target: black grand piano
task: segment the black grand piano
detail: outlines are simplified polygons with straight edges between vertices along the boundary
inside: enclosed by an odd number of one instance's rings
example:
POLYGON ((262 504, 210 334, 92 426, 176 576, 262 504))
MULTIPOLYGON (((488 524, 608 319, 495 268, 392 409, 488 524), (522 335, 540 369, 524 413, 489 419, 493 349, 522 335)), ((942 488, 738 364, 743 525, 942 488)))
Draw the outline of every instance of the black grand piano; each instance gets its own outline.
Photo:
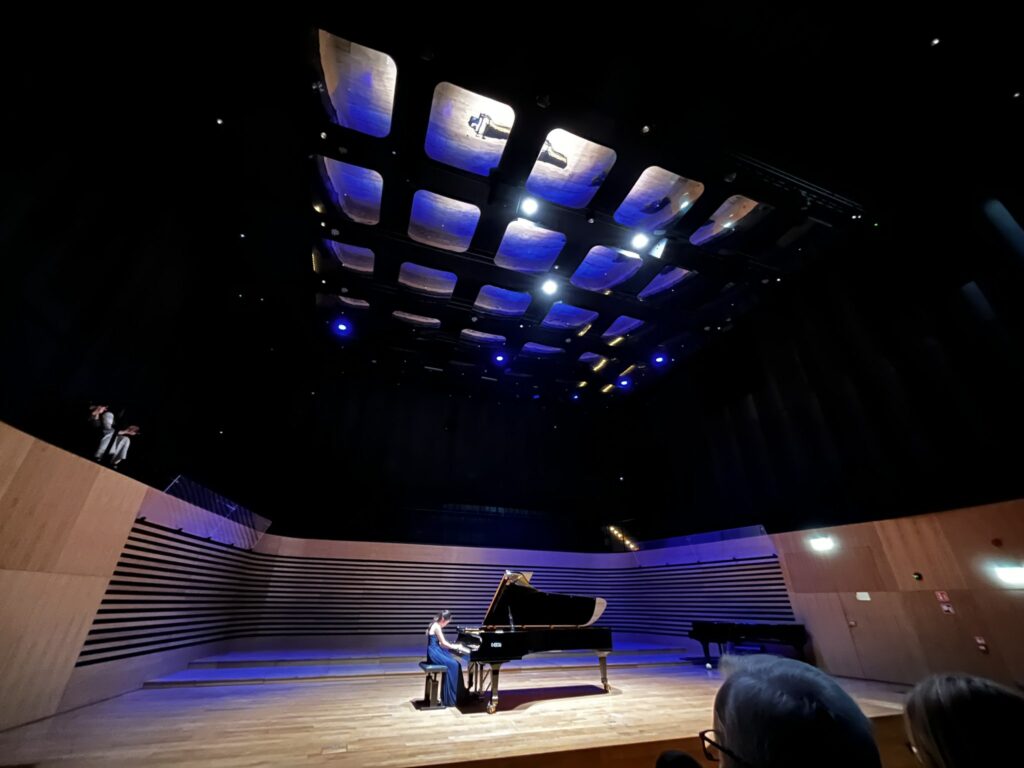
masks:
POLYGON ((711 663, 710 644, 713 642, 719 645, 719 655, 730 644, 763 644, 767 643, 792 646, 797 657, 803 659, 803 648, 808 640, 808 633, 802 624, 764 624, 704 621, 693 621, 689 637, 701 643, 706 661, 711 663))
POLYGON ((469 657, 469 690, 480 695, 489 688, 491 698, 486 711, 493 714, 497 709, 499 693, 499 675, 502 664, 535 653, 554 651, 593 650, 598 656, 602 685, 608 691, 606 656, 613 650, 611 629, 591 626, 601 615, 607 604, 604 598, 545 593, 538 590, 529 583, 533 573, 505 571, 480 628, 459 628, 458 642, 471 649, 469 657))

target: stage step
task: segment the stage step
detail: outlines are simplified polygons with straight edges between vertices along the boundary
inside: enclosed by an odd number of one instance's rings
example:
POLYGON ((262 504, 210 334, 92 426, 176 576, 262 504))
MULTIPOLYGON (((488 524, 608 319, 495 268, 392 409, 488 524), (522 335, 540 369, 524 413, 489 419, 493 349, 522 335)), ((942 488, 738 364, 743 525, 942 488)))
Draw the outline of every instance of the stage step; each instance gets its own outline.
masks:
MULTIPOLYGON (((340 663, 312 663, 312 659, 303 659, 295 663, 281 663, 269 665, 252 662, 247 666, 197 666, 145 682, 144 688, 315 682, 384 676, 399 676, 422 677, 418 664, 425 657, 421 654, 412 658, 400 657, 344 657, 340 663)), ((597 658, 591 653, 557 653, 532 655, 521 661, 511 662, 501 670, 507 672, 547 669, 597 668, 597 658)), ((693 663, 679 651, 612 653, 608 658, 609 668, 684 665, 693 663)), ((192 664, 224 664, 228 661, 210 662, 220 657, 210 657, 192 664)))

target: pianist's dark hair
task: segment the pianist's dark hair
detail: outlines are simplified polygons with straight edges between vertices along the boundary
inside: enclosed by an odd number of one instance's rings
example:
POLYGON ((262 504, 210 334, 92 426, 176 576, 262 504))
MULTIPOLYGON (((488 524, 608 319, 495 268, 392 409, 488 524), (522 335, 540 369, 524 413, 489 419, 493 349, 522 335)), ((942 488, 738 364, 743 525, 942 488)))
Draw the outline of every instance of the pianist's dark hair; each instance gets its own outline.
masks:
POLYGON ((434 620, 437 621, 446 620, 450 620, 452 615, 450 610, 445 609, 440 611, 435 615, 434 620))

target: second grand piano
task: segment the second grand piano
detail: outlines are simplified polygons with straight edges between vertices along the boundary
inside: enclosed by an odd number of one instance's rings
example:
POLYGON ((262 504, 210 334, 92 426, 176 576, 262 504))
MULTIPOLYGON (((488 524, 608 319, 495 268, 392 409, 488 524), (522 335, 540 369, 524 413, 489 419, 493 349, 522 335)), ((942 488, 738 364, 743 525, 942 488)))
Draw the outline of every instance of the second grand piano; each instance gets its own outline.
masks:
POLYGON ((503 663, 520 659, 529 654, 552 651, 592 650, 598 656, 602 686, 608 691, 606 656, 613 650, 611 629, 591 626, 600 617, 606 606, 606 599, 541 592, 529 583, 533 573, 505 571, 480 628, 459 628, 458 642, 470 648, 469 665, 470 690, 481 695, 488 687, 491 695, 487 708, 488 713, 494 713, 498 706, 500 669, 503 663))

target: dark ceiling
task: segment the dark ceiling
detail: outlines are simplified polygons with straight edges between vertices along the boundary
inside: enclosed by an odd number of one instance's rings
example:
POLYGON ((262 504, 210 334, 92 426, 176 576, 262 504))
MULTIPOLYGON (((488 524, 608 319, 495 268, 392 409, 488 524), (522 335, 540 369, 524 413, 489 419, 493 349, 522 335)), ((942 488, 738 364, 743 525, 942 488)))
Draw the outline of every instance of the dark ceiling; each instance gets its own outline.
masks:
POLYGON ((159 487, 182 472, 274 520, 274 531, 287 534, 512 545, 601 547, 603 523, 618 522, 640 539, 759 523, 771 529, 890 516, 1020 495, 1024 267, 984 211, 993 198, 1023 221, 1020 146, 1023 82, 1009 20, 995 10, 912 20, 707 7, 631 26, 608 17, 404 21, 348 18, 337 11, 260 23, 232 18, 144 25, 94 19, 62 29, 41 26, 4 50, 13 79, 0 234, 4 258, 1 418, 68 447, 88 446, 82 413, 89 402, 107 402, 142 429, 127 472, 159 487), (589 205, 575 210, 542 202, 537 222, 568 237, 556 263, 559 293, 551 299, 537 289, 543 277, 495 267, 493 260, 546 134, 560 127, 615 150, 618 158, 589 205), (656 165, 706 185, 694 208, 665 226, 666 251, 606 295, 573 286, 568 280, 593 244, 625 248, 633 232, 612 216, 644 169, 656 165), (392 56, 398 69, 394 117, 388 137, 372 138, 330 123, 318 83, 317 27, 392 56), (446 81, 510 105, 517 118, 498 168, 485 177, 428 158, 423 147, 435 86, 446 81), (476 205, 482 214, 468 250, 458 254, 413 242, 407 235, 412 197, 420 188, 476 205), (355 224, 331 203, 318 169, 324 157, 374 169, 384 178, 379 224, 355 224), (765 205, 751 226, 697 247, 689 236, 731 195, 745 195, 765 205), (309 260, 324 239, 371 247, 376 256, 372 278, 309 260), (437 300, 399 286, 398 269, 407 261, 457 274, 454 296, 437 300), (523 317, 506 318, 472 308, 483 284, 532 294, 523 317), (600 314, 583 337, 541 325, 557 299, 600 314), (666 266, 694 272, 673 291, 640 302, 638 292, 666 266), (504 335, 508 361, 494 365, 495 349, 460 342, 463 328, 504 335), (645 320, 645 326, 612 348, 599 335, 620 314, 645 320), (394 309, 439 319, 440 329, 416 329, 391 318, 394 309), (550 361, 520 354, 527 340, 567 348, 550 361), (598 373, 576 360, 586 350, 612 358, 598 373), (632 364, 629 387, 599 392, 632 364), (345 339, 331 331, 340 316, 354 329, 345 339), (361 311, 338 298, 368 300, 361 311))

